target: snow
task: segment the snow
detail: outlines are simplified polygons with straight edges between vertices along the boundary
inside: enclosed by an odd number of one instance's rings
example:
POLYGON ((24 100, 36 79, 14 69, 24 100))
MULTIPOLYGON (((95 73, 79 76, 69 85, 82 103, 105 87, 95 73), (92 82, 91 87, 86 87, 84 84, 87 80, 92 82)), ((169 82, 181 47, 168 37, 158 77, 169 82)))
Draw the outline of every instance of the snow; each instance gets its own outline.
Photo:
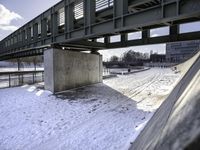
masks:
POLYGON ((103 83, 66 91, 53 96, 51 92, 44 90, 42 84, 32 85, 25 85, 21 87, 2 89, 0 91, 0 149, 25 150, 37 149, 38 150, 93 150, 101 150, 128 149, 132 143, 156 110, 160 105, 175 85, 180 77, 180 74, 175 74, 169 69, 163 69, 156 68, 146 71, 129 75, 121 75, 116 78, 106 79, 103 83))

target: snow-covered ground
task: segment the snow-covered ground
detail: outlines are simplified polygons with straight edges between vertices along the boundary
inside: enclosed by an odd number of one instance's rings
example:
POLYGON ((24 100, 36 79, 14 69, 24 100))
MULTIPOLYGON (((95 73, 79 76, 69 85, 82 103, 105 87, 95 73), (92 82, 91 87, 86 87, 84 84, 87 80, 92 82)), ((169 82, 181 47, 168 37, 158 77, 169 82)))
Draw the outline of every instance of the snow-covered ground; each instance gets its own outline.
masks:
POLYGON ((20 87, 0 90, 0 149, 13 150, 99 150, 128 149, 131 144, 135 139, 144 126, 172 89, 180 77, 180 74, 175 74, 169 69, 159 69, 154 68, 147 71, 105 80, 103 84, 98 84, 67 91, 54 96, 50 92, 43 90, 43 85, 27 85, 20 87))

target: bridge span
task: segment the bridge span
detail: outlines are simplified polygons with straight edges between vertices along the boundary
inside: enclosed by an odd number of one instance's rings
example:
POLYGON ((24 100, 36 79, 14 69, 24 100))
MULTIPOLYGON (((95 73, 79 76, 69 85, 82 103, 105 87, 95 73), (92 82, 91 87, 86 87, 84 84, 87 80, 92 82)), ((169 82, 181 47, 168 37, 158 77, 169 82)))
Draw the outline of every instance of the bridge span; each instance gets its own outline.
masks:
POLYGON ((16 58, 37 55, 44 55, 46 75, 45 81, 47 88, 54 92, 61 91, 66 89, 103 81, 102 80, 102 56, 96 55, 98 50, 131 46, 150 44, 154 44, 199 39, 200 35, 200 31, 189 33, 180 33, 180 24, 187 23, 200 20, 200 0, 61 0, 61 1, 26 24, 1 41, 0 42, 0 60, 16 58), (160 37, 153 37, 151 34, 152 29, 159 28, 161 27, 167 27, 169 33, 160 37), (129 35, 140 32, 141 37, 137 39, 131 39, 129 35), (84 54, 79 52, 82 51, 90 51, 94 54, 84 54), (115 36, 118 40, 113 43, 112 39, 115 36), (59 86, 64 82, 62 87, 55 89, 55 87, 59 86), (80 72, 85 72, 84 75, 80 72))

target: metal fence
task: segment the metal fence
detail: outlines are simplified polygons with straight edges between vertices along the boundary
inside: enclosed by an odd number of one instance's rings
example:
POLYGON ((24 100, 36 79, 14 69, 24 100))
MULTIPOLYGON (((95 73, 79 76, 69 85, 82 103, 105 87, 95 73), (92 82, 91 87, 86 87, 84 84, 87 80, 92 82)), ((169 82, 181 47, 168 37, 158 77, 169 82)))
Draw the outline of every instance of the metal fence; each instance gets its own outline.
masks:
POLYGON ((43 82, 44 80, 44 71, 17 71, 15 72, 0 72, 0 88, 14 87, 19 86, 26 84, 32 84, 40 82, 43 82))
POLYGON ((103 76, 110 75, 110 69, 105 67, 103 69, 103 76))

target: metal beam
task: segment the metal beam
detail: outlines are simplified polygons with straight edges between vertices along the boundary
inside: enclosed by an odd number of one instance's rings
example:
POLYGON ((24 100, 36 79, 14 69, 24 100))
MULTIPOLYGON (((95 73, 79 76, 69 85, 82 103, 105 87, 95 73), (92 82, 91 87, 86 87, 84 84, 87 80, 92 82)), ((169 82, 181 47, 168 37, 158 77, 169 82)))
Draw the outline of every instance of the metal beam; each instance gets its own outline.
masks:
POLYGON ((172 35, 171 37, 171 35, 156 37, 154 37, 146 39, 145 38, 143 39, 132 40, 120 42, 110 43, 107 44, 107 49, 111 49, 116 48, 124 47, 124 45, 129 46, 137 46, 144 45, 157 44, 161 44, 168 43, 176 41, 184 41, 195 40, 199 40, 200 34, 200 30, 199 32, 187 33, 180 34, 176 35, 172 35))
POLYGON ((85 35, 91 34, 92 32, 91 28, 91 24, 94 24, 95 22, 95 1, 93 0, 86 0, 82 1, 84 2, 84 21, 85 35))
MULTIPOLYGON (((153 27, 159 26, 163 26, 165 24, 174 24, 170 29, 170 36, 163 38, 167 40, 161 40, 162 42, 166 41, 168 42, 179 41, 180 39, 184 39, 184 35, 177 35, 178 31, 177 26, 181 23, 183 23, 200 20, 200 0, 189 0, 191 1, 183 0, 166 0, 162 1, 144 0, 114 0, 113 6, 110 4, 104 8, 104 6, 100 11, 96 9, 94 0, 83 0, 84 14, 83 19, 75 19, 74 14, 75 0, 63 0, 58 3, 17 30, 7 37, 0 42, 0 54, 6 55, 12 53, 17 53, 22 50, 31 48, 32 49, 39 46, 58 44, 63 43, 67 43, 78 42, 87 39, 92 39, 100 37, 106 37, 106 43, 110 45, 107 36, 122 33, 127 33, 136 29, 143 29, 143 38, 142 42, 137 42, 141 44, 160 43, 159 40, 152 40, 152 38, 149 38, 147 31, 153 27), (57 32, 57 13, 60 8, 65 8, 65 30, 62 34, 57 32), (47 34, 47 19, 51 16, 51 34, 47 34), (42 33, 40 38, 38 37, 36 23, 41 22, 41 29, 42 33), (137 9, 137 12, 132 12, 127 11, 131 8, 137 9), (24 40, 20 41, 19 34, 23 32, 23 39, 24 40), (98 18, 101 14, 105 15, 100 19, 98 18), (144 8, 139 8, 140 5, 144 5, 144 8), (32 31, 31 27, 33 27, 33 36, 31 36, 32 31)), ((192 37, 192 32, 189 39, 196 39, 196 33, 192 37)), ((122 35, 122 41, 126 43, 126 37, 122 35)), ((106 5, 109 0, 104 0, 104 2, 106 5)))

